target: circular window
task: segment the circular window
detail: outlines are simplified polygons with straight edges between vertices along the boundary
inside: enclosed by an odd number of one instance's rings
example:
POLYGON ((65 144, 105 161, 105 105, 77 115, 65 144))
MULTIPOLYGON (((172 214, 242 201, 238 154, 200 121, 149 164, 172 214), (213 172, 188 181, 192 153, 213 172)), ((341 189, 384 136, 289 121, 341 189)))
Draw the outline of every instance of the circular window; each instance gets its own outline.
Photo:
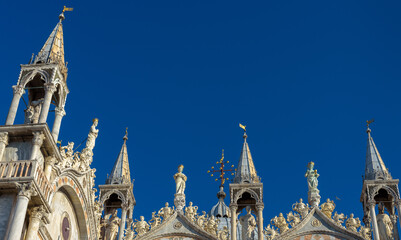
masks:
POLYGON ((70 225, 70 221, 68 217, 68 215, 64 214, 62 215, 64 215, 62 219, 61 230, 62 239, 65 240, 69 240, 70 238, 70 230, 71 226, 70 225))

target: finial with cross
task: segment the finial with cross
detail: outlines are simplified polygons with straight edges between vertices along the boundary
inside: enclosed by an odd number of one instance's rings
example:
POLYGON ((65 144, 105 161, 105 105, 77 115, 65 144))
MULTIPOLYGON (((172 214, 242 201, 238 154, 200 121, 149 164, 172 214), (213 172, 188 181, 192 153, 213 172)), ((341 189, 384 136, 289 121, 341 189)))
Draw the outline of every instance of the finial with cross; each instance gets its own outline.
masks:
POLYGON ((222 151, 222 156, 220 160, 221 161, 216 162, 217 165, 219 165, 221 166, 217 169, 215 169, 212 165, 211 170, 206 171, 211 174, 212 178, 216 172, 217 173, 219 174, 218 178, 215 179, 215 181, 221 180, 221 185, 219 186, 223 187, 226 180, 229 180, 229 178, 226 178, 225 175, 226 174, 230 172, 231 172, 231 175, 234 175, 236 169, 234 169, 234 164, 233 166, 232 164, 230 169, 225 169, 225 164, 229 164, 229 161, 224 161, 224 148, 222 151))
POLYGON ((366 121, 367 123, 367 132, 370 133, 370 131, 371 131, 369 127, 372 122, 373 124, 374 120, 375 119, 373 119, 366 121))

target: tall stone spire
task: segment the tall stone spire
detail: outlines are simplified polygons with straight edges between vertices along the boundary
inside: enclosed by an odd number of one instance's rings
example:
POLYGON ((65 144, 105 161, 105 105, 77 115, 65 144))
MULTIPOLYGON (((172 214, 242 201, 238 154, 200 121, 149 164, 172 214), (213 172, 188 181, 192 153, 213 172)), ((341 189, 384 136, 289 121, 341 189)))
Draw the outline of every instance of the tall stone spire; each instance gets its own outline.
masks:
POLYGON ((371 135, 371 130, 368 125, 367 132, 368 135, 367 146, 366 162, 365 169, 365 179, 368 180, 387 179, 391 179, 391 176, 383 161, 375 144, 371 135))
POLYGON ((63 11, 59 16, 59 21, 51 33, 47 40, 38 54, 35 59, 34 63, 58 63, 62 65, 65 65, 64 54, 64 49, 63 32, 62 21, 65 19, 64 14, 64 9, 63 11))
POLYGON ((251 154, 247 141, 247 136, 246 131, 244 126, 244 136, 243 134, 244 141, 242 149, 235 176, 233 180, 233 183, 259 183, 260 179, 257 175, 256 171, 251 154))
POLYGON ((128 133, 126 129, 126 133, 123 139, 123 144, 120 152, 115 163, 112 171, 110 175, 106 181, 106 184, 129 184, 131 181, 129 165, 127 149, 126 142, 128 139, 128 133))

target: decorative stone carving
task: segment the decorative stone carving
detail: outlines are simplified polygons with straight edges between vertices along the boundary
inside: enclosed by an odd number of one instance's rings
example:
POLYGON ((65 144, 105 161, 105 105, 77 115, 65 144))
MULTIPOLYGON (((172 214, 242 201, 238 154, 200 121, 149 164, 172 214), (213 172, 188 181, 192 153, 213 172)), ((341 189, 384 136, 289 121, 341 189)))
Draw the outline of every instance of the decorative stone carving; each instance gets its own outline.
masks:
POLYGON ((157 212, 152 212, 152 217, 150 221, 149 222, 152 229, 160 225, 162 221, 160 216, 157 214, 155 213, 157 212))
POLYGON ((150 227, 148 223, 145 221, 143 216, 140 216, 140 220, 135 220, 138 222, 134 223, 134 228, 138 236, 140 236, 144 234, 149 231, 149 227, 150 227))
POLYGON ((334 211, 335 207, 334 201, 332 201, 329 199, 327 199, 327 201, 321 205, 321 209, 324 214, 329 218, 331 219, 332 213, 334 211))
POLYGON ((273 240, 275 237, 279 235, 276 229, 274 229, 274 227, 269 224, 265 229, 263 232, 267 239, 268 240, 273 240))
POLYGON ((95 215, 95 219, 97 228, 96 230, 97 232, 97 236, 100 236, 101 232, 101 226, 102 228, 101 221, 101 217, 103 210, 102 204, 98 201, 95 201, 93 206, 93 210, 95 215))
POLYGON ((52 94, 57 90, 56 85, 53 83, 46 83, 45 82, 44 87, 45 92, 50 92, 52 94))
POLYGON ((271 220, 271 224, 275 226, 280 229, 280 234, 284 233, 285 232, 289 229, 288 224, 286 221, 286 219, 284 218, 282 213, 280 213, 278 217, 276 216, 271 220))
POLYGON ((33 145, 42 146, 43 142, 45 138, 44 134, 41 132, 33 132, 33 137, 32 141, 33 145))
POLYGON ((55 110, 55 114, 61 116, 62 117, 66 115, 66 113, 63 107, 56 107, 55 110))
POLYGON ((3 143, 6 147, 8 144, 8 138, 9 140, 8 136, 8 132, 4 132, 0 133, 0 143, 3 143))
POLYGON ((184 168, 183 164, 178 167, 178 173, 175 174, 174 177, 176 184, 176 194, 184 194, 185 189, 186 185, 187 177, 182 172, 184 168))
POLYGON ((127 229, 125 231, 125 235, 124 240, 133 240, 135 236, 135 232, 132 230, 133 220, 131 219, 127 219, 127 229))
POLYGON ((96 139, 98 135, 99 130, 97 129, 96 128, 98 124, 98 120, 99 119, 95 118, 89 132, 86 143, 86 146, 79 155, 79 159, 76 159, 80 162, 78 167, 79 171, 85 171, 90 168, 89 167, 92 162, 93 158, 93 147, 94 149, 96 139))
POLYGON ((308 166, 308 168, 305 174, 305 177, 307 177, 308 187, 309 189, 308 194, 308 198, 309 204, 313 207, 318 207, 320 202, 320 197, 318 188, 318 178, 320 175, 318 174, 316 168, 314 171, 314 164, 313 162, 309 162, 307 168, 308 166))
POLYGON ((253 236, 252 235, 255 229, 257 224, 255 219, 253 215, 251 214, 251 210, 250 206, 247 206, 246 209, 247 214, 245 215, 240 217, 239 222, 241 223, 242 229, 242 238, 243 240, 252 239, 253 236))
POLYGON ((34 124, 38 123, 40 114, 41 112, 44 101, 44 99, 42 98, 38 100, 36 100, 31 102, 29 106, 24 110, 25 114, 25 124, 34 124))
POLYGON ((16 95, 22 96, 25 92, 24 89, 24 87, 19 85, 16 85, 12 86, 13 90, 13 94, 16 95))
POLYGON ((394 239, 393 236, 393 224, 390 218, 384 211, 384 207, 382 203, 380 203, 378 207, 379 213, 377 216, 377 224, 379 232, 380 240, 390 240, 394 239))
POLYGON ((321 221, 317 220, 319 219, 315 219, 311 221, 311 225, 314 227, 318 227, 322 225, 321 221))
POLYGON ((218 225, 220 221, 217 219, 212 215, 207 221, 205 225, 205 231, 206 231, 211 234, 216 236, 217 234, 218 225))
POLYGON ((359 219, 360 218, 354 218, 354 214, 351 213, 349 218, 347 219, 346 224, 346 228, 351 231, 356 232, 357 232, 357 227, 358 229, 361 225, 361 223, 359 219))
POLYGON ((96 128, 98 124, 98 120, 96 117, 94 120, 93 118, 93 123, 90 129, 86 143, 86 147, 85 148, 92 150, 95 146, 95 142, 98 135, 99 130, 97 129, 96 128))
POLYGON ((60 153, 62 157, 62 161, 58 163, 59 166, 63 168, 67 168, 72 166, 73 164, 73 159, 74 151, 73 153, 74 142, 68 142, 68 145, 66 146, 62 146, 60 149, 60 153))
POLYGON ((196 224, 203 229, 205 228, 205 223, 207 218, 206 213, 205 211, 202 211, 202 215, 199 215, 196 221, 196 224))
POLYGON ((105 236, 107 240, 115 240, 116 237, 118 232, 120 223, 120 219, 117 215, 117 210, 114 210, 114 211, 110 219, 108 219, 106 227, 105 236))
POLYGON ((342 224, 347 217, 343 214, 344 213, 339 214, 336 212, 335 211, 333 218, 334 221, 337 225, 342 226, 342 224))
POLYGON ((195 217, 197 214, 198 207, 197 206, 193 206, 193 203, 191 202, 189 202, 189 206, 185 208, 185 213, 186 217, 190 219, 193 223, 195 221, 195 217))
POLYGON ((291 226, 292 227, 294 227, 301 222, 300 214, 295 213, 291 212, 290 211, 287 215, 287 220, 291 226))
POLYGON ((179 212, 183 212, 183 208, 184 208, 186 203, 185 198, 185 194, 180 194, 179 193, 175 194, 175 196, 174 203, 177 211, 179 212))
POLYGON ((181 222, 176 222, 175 224, 174 222, 173 228, 177 230, 181 228, 183 226, 181 222))
POLYGON ((28 211, 31 219, 34 218, 38 219, 42 219, 42 217, 46 214, 44 210, 44 208, 42 205, 40 206, 33 207, 28 211))
POLYGON ((22 184, 18 184, 17 187, 19 189, 18 196, 23 196, 29 199, 33 196, 37 195, 37 193, 33 187, 29 184, 26 183, 22 184))
POLYGON ((370 240, 371 238, 371 229, 367 227, 361 227, 359 232, 361 236, 365 239, 370 240))
POLYGON ((229 238, 229 232, 227 227, 225 226, 224 225, 223 229, 218 232, 218 239, 221 240, 228 240, 229 238))
POLYGON ((164 220, 168 218, 174 213, 174 209, 170 207, 169 208, 169 204, 167 201, 165 204, 165 207, 161 208, 158 212, 158 215, 162 217, 163 219, 164 220))
POLYGON ((304 199, 300 198, 299 203, 297 201, 296 203, 292 205, 292 210, 297 212, 301 215, 302 219, 304 219, 308 213, 309 211, 309 205, 304 203, 303 204, 303 200, 304 199))

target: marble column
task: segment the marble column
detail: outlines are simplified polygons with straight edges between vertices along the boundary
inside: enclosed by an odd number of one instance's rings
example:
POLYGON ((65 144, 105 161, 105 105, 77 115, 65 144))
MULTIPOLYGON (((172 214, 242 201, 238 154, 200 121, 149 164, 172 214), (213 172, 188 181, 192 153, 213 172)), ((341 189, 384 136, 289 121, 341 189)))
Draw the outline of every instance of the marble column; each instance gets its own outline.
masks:
POLYGON ((33 132, 32 146, 31 157, 30 155, 30 160, 32 160, 36 159, 37 156, 43 143, 43 141, 45 138, 44 134, 41 132, 33 132))
POLYGON ((21 239, 21 235, 25 219, 28 203, 34 191, 29 184, 21 184, 20 186, 20 190, 18 194, 16 204, 14 208, 14 212, 12 220, 11 220, 9 233, 7 237, 7 240, 12 240, 21 239))
POLYGON ((54 141, 57 142, 60 129, 62 119, 66 114, 64 110, 64 108, 60 107, 56 107, 55 110, 55 118, 52 130, 52 133, 54 141))
POLYGON ((45 158, 45 164, 44 173, 49 182, 50 182, 50 180, 52 169, 53 164, 54 166, 55 160, 56 160, 54 156, 49 156, 45 158))
POLYGON ((262 204, 258 204, 256 205, 257 215, 258 232, 258 239, 264 240, 263 227, 263 211, 264 205, 262 204))
POLYGON ((118 240, 122 240, 124 236, 126 221, 126 217, 128 208, 128 204, 123 204, 122 207, 122 213, 120 227, 119 235, 118 240))
POLYGON ((13 125, 18 108, 20 99, 21 97, 25 92, 23 86, 16 85, 14 86, 13 87, 13 97, 9 110, 5 125, 13 125))
MULTIPOLYGON (((401 199, 398 199, 396 202, 397 209, 398 217, 400 217, 401 207, 401 199)), ((399 219, 398 223, 399 221, 400 228, 401 226, 401 222, 399 219)))
POLYGON ((374 240, 380 240, 378 228, 376 215, 375 208, 376 203, 373 199, 373 201, 369 201, 369 206, 371 217, 374 240))
POLYGON ((230 204, 231 216, 231 240, 237 240, 237 212, 238 206, 233 204, 230 204))
POLYGON ((5 150, 5 149, 8 144, 8 132, 4 132, 0 133, 0 161, 2 160, 5 150))
POLYGON ((397 215, 394 214, 390 215, 390 216, 393 226, 393 235, 395 240, 400 240, 399 234, 398 232, 397 219, 397 215))
POLYGON ((43 216, 45 212, 44 211, 43 206, 38 206, 40 207, 32 207, 34 208, 30 209, 29 214, 30 215, 28 228, 25 240, 37 240, 38 238, 38 232, 43 216))
POLYGON ((50 107, 51 102, 53 94, 56 90, 56 86, 52 83, 47 83, 44 85, 45 93, 44 100, 41 112, 39 119, 39 123, 46 123, 47 118, 50 107))

